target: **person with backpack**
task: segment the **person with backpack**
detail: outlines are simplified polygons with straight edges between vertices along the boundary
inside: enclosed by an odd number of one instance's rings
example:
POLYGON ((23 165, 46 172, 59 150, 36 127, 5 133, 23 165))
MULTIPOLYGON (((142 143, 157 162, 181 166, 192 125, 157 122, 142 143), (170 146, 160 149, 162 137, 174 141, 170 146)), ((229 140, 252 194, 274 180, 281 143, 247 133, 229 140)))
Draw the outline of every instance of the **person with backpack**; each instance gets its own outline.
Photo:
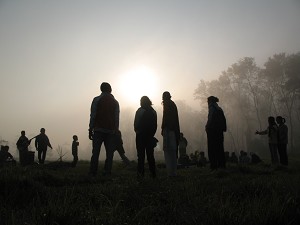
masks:
POLYGON ((140 100, 140 108, 136 112, 134 120, 134 130, 136 134, 136 145, 138 161, 137 172, 138 178, 144 178, 144 172, 145 152, 146 152, 148 164, 149 164, 149 169, 152 177, 155 178, 156 176, 156 168, 154 154, 154 148, 156 143, 153 144, 153 140, 157 129, 157 115, 156 111, 152 107, 152 102, 147 96, 143 96, 140 100))
POLYGON ((276 121, 278 125, 278 150, 280 162, 283 165, 287 166, 288 164, 287 148, 288 140, 288 128, 286 124, 285 125, 286 119, 280 116, 276 116, 276 121))
POLYGON ((271 160, 272 164, 277 164, 279 160, 278 159, 277 149, 278 139, 278 127, 273 116, 269 116, 271 117, 268 117, 268 123, 269 125, 266 130, 260 131, 256 131, 255 134, 264 135, 268 135, 268 138, 269 148, 271 156, 271 160))
POLYGON ((90 166, 89 175, 96 176, 98 171, 99 158, 100 154, 101 147, 103 143, 106 151, 106 159, 104 164, 104 168, 103 175, 107 176, 111 175, 112 166, 113 162, 113 158, 116 145, 115 144, 115 137, 116 133, 119 129, 119 125, 120 111, 119 103, 112 94, 112 89, 110 83, 104 82, 100 85, 101 95, 94 97, 91 106, 90 114, 89 133, 89 139, 92 140, 92 154, 90 162, 90 166))
POLYGON ((207 135, 208 155, 208 156, 210 163, 210 168, 213 170, 220 168, 225 168, 226 160, 225 161, 224 144, 224 132, 226 132, 227 128, 226 119, 223 110, 218 106, 217 102, 219 102, 218 98, 214 96, 211 96, 207 98, 208 106, 208 119, 205 127, 207 135))

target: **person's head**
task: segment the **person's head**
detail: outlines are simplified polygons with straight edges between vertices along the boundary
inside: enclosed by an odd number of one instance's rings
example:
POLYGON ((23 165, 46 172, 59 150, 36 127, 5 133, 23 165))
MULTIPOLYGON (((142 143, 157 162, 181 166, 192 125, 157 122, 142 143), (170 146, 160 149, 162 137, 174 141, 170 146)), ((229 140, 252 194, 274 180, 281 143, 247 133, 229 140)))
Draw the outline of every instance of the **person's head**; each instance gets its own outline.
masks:
POLYGON ((39 132, 44 134, 45 132, 45 128, 41 128, 40 130, 41 131, 39 132))
POLYGON ((22 137, 23 136, 25 136, 25 131, 23 129, 21 132, 22 137))
POLYGON ((102 92, 111 93, 112 91, 111 85, 109 83, 105 82, 103 82, 100 86, 101 93, 102 92))
POLYGON ((151 100, 146 96, 142 96, 140 100, 140 104, 142 108, 145 108, 151 106, 152 104, 151 100))
POLYGON ((78 139, 77 135, 73 135, 73 140, 75 141, 79 140, 78 139))
POLYGON ((3 150, 7 152, 9 151, 9 146, 7 145, 5 146, 3 146, 3 150))
POLYGON ((219 100, 217 97, 213 96, 209 96, 207 99, 208 104, 212 103, 216 103, 220 101, 219 100))
POLYGON ((279 124, 284 124, 286 122, 285 118, 281 117, 282 116, 277 116, 276 118, 276 122, 279 124))
POLYGON ((180 136, 181 137, 185 136, 184 135, 181 131, 180 136))
POLYGON ((172 96, 171 95, 168 91, 165 91, 164 93, 163 91, 162 98, 163 101, 170 100, 172 96))
POLYGON ((269 116, 271 117, 268 117, 268 121, 269 125, 273 125, 277 123, 275 123, 275 118, 273 116, 269 116))

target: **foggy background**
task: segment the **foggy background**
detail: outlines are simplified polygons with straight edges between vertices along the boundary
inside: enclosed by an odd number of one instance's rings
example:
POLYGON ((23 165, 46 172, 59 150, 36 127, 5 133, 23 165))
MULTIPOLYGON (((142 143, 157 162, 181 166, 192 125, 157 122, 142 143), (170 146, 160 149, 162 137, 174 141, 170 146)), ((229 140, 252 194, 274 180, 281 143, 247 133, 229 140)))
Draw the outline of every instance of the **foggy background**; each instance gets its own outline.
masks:
MULTIPOLYGON (((127 92, 139 98, 143 95, 149 96, 158 115, 158 129, 156 136, 161 141, 160 129, 162 113, 161 94, 169 90, 178 108, 181 130, 189 141, 188 154, 197 150, 206 151, 206 136, 204 129, 207 117, 206 99, 210 94, 220 98, 219 105, 224 109, 229 129, 225 136, 225 146, 227 151, 252 151, 263 154, 268 152, 267 137, 254 136, 255 129, 266 129, 268 116, 284 115, 290 130, 289 151, 296 151, 299 145, 299 88, 300 2, 293 0, 213 1, 184 0, 144 1, 44 1, 32 0, 16 1, 0 0, 0 108, 0 141, 10 146, 10 152, 16 155, 16 142, 23 129, 29 138, 38 134, 41 127, 45 128, 53 148, 47 153, 51 160, 59 157, 55 151, 60 145, 66 153, 65 160, 72 160, 71 149, 72 137, 75 133, 79 138, 79 159, 91 159, 91 143, 88 139, 88 129, 90 105, 94 97, 100 94, 99 85, 104 81, 111 83, 114 95, 120 104, 121 112, 120 130, 122 131, 126 154, 133 160, 136 156, 133 126, 134 113, 139 106, 139 101, 133 101, 126 97, 127 92), (147 88, 147 82, 121 82, 126 74, 141 66, 148 68, 155 82, 155 88, 144 93, 134 92, 139 87, 147 88)), ((156 153, 161 155, 159 145, 156 153)), ((104 159, 102 149, 100 159, 104 159)), ((30 145, 34 151, 34 142, 30 145)))

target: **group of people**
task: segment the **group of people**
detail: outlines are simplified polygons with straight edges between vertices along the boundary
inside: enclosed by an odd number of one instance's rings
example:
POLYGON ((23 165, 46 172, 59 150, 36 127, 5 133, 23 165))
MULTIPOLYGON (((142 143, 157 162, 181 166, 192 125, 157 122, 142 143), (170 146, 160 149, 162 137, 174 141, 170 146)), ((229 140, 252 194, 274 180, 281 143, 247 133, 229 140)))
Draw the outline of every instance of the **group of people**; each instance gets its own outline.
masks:
POLYGON ((281 116, 277 116, 275 121, 275 117, 272 116, 268 117, 268 128, 262 131, 256 131, 255 134, 264 135, 268 135, 268 138, 269 148, 271 156, 271 160, 273 164, 277 164, 280 162, 281 165, 287 166, 288 164, 287 148, 288 140, 288 128, 286 124, 285 125, 286 119, 281 116), (279 159, 278 157, 279 154, 279 159))
MULTIPOLYGON (((90 164, 89 174, 93 176, 97 175, 100 150, 103 143, 106 151, 106 161, 105 159, 103 174, 107 175, 111 174, 114 152, 117 148, 116 144, 118 139, 120 107, 118 102, 112 94, 112 89, 110 83, 104 82, 100 85, 101 94, 93 99, 91 106, 89 128, 89 139, 92 140, 93 149, 90 164)), ((134 123, 133 127, 136 134, 136 146, 138 162, 137 169, 137 173, 138 177, 144 177, 144 168, 146 155, 149 166, 149 170, 152 177, 156 177, 156 167, 154 155, 154 149, 157 143, 155 136, 157 129, 157 114, 152 105, 152 103, 148 96, 142 96, 140 100, 140 105, 135 114, 134 123)), ((170 92, 166 91, 162 95, 162 100, 163 112, 161 128, 161 134, 163 138, 163 145, 164 157, 168 176, 171 177, 177 176, 177 170, 178 146, 185 149, 187 142, 180 130, 178 111, 176 104, 172 101, 170 92)), ((206 129, 208 141, 208 152, 211 169, 225 168, 224 142, 224 136, 223 134, 226 130, 226 120, 222 109, 218 106, 217 102, 219 101, 217 97, 211 96, 208 99, 208 105, 209 109, 208 118, 206 129)))
MULTIPOLYGON (((111 174, 114 152, 118 148, 117 143, 120 142, 119 120, 120 110, 119 104, 112 94, 112 89, 110 83, 104 82, 100 85, 101 94, 93 99, 91 106, 89 129, 89 138, 93 144, 92 157, 91 157, 89 174, 96 176, 98 169, 98 164, 101 146, 104 142, 106 153, 106 157, 103 174, 107 175, 111 174)), ((146 156, 149 166, 149 171, 154 179, 156 176, 156 164, 154 156, 154 149, 157 144, 157 139, 154 137, 157 130, 157 114, 152 105, 152 103, 148 96, 142 96, 140 100, 140 105, 135 114, 133 127, 136 134, 136 146, 138 162, 137 169, 137 173, 138 177, 144 177, 144 170, 145 160, 146 156)), ((176 104, 171 99, 171 94, 167 91, 162 94, 163 114, 161 132, 163 139, 163 150, 164 148, 166 166, 169 176, 177 176, 177 148, 180 135, 179 118, 176 104)))
MULTIPOLYGON (((117 150, 123 161, 128 165, 129 161, 125 154, 121 132, 119 128, 120 107, 118 102, 112 94, 112 89, 110 83, 104 82, 100 86, 101 94, 93 99, 90 110, 89 133, 89 139, 92 140, 92 154, 90 163, 89 174, 93 176, 97 174, 101 146, 104 144, 106 152, 103 175, 111 175, 114 153, 117 150)), ((156 176, 156 165, 154 155, 154 150, 158 141, 155 137, 157 129, 157 114, 148 96, 142 96, 140 100, 140 107, 136 110, 133 127, 136 135, 135 141, 138 161, 137 170, 138 177, 144 177, 144 173, 145 158, 147 158, 150 174, 154 179, 156 176)), ((162 115, 161 133, 163 140, 163 149, 165 162, 168 176, 171 177, 177 176, 177 170, 178 148, 180 157, 186 155, 187 141, 180 129, 178 112, 176 104, 172 101, 170 92, 166 91, 162 94, 163 117, 162 115)), ((207 136, 208 157, 211 169, 225 168, 227 159, 224 150, 224 133, 227 129, 226 119, 222 108, 218 106, 219 99, 214 96, 207 97, 208 109, 208 118, 205 128, 207 136)), ((284 118, 279 115, 276 119, 278 126, 273 116, 268 118, 269 125, 267 129, 263 131, 256 131, 256 134, 264 135, 268 133, 272 163, 278 163, 277 149, 279 154, 280 162, 283 165, 288 165, 287 151, 288 131, 284 118)), ((44 164, 48 147, 52 148, 49 139, 45 133, 45 129, 41 127, 40 134, 29 140, 25 135, 25 131, 21 131, 21 135, 17 143, 21 165, 26 165, 28 154, 28 146, 35 137, 35 146, 38 153, 38 159, 40 164, 44 164)), ((72 149, 73 161, 71 165, 76 166, 78 159, 78 148, 79 144, 77 135, 73 135, 72 149)))
POLYGON ((31 154, 28 148, 31 143, 32 140, 35 139, 35 147, 38 152, 38 159, 40 164, 44 164, 45 158, 46 158, 47 148, 49 147, 52 149, 48 136, 45 133, 45 128, 41 128, 40 130, 40 134, 30 139, 26 138, 26 134, 25 130, 21 131, 21 135, 18 140, 16 144, 19 152, 19 156, 20 164, 24 166, 25 165, 32 163, 32 160, 29 158, 31 154))

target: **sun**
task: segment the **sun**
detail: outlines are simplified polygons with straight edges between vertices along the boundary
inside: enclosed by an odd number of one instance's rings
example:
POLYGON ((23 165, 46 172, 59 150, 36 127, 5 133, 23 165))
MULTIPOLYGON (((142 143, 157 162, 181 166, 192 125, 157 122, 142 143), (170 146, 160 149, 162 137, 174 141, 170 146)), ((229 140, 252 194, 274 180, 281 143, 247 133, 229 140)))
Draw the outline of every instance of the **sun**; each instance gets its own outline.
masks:
POLYGON ((154 97, 157 93, 157 78, 155 74, 152 70, 145 66, 139 66, 135 68, 126 72, 120 76, 119 83, 120 90, 123 98, 124 98, 131 103, 138 104, 139 104, 140 98, 145 95, 149 97, 150 99, 154 97))

